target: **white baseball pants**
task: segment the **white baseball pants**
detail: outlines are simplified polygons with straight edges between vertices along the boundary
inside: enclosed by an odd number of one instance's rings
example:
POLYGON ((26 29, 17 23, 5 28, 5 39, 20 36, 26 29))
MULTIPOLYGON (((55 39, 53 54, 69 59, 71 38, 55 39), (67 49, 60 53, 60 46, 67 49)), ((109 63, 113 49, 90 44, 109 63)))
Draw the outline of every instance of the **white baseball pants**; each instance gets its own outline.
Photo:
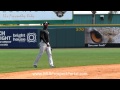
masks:
MULTIPOLYGON (((48 58, 49 64, 50 66, 54 66, 52 56, 51 47, 49 47, 51 46, 47 47, 46 42, 45 44, 42 40, 39 45, 40 45, 40 49, 39 54, 38 54, 34 63, 34 65, 37 65, 39 60, 40 60, 41 56, 43 55, 44 51, 46 51, 48 58)), ((48 42, 48 44, 49 44, 49 43, 48 42)))

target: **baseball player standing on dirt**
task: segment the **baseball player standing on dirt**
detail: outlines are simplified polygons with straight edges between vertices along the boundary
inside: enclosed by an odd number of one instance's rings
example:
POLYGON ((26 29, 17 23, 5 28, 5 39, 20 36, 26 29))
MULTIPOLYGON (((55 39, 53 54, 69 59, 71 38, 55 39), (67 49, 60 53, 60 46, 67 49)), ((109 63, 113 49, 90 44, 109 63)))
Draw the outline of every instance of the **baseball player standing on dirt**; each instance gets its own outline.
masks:
POLYGON ((50 41, 49 34, 48 29, 47 31, 48 25, 50 23, 46 22, 44 23, 43 24, 43 30, 40 31, 40 44, 39 42, 40 48, 39 47, 40 50, 38 56, 37 56, 35 61, 33 65, 35 69, 36 68, 37 68, 38 61, 39 61, 44 52, 45 51, 46 51, 48 58, 49 64, 51 68, 54 68, 53 59, 52 58, 52 54, 51 49, 52 51, 49 41, 50 41))

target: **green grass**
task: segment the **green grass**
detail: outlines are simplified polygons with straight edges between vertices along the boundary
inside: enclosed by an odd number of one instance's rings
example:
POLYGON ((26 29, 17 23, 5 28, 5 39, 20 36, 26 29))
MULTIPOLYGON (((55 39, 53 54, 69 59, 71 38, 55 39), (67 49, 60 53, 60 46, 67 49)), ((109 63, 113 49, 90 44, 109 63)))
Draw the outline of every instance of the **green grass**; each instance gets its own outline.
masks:
MULTIPOLYGON (((78 49, 53 49, 52 54, 53 54, 53 58, 55 66, 59 68, 60 67, 66 67, 79 66, 92 65, 109 64, 120 64, 120 48, 78 48, 80 49, 76 48, 78 49)), ((33 63, 39 51, 39 49, 0 49, 0 73, 11 72, 19 71, 32 70, 39 69, 50 68, 48 63, 48 59, 46 53, 44 53, 40 60, 38 64, 38 68, 33 68, 33 63)))

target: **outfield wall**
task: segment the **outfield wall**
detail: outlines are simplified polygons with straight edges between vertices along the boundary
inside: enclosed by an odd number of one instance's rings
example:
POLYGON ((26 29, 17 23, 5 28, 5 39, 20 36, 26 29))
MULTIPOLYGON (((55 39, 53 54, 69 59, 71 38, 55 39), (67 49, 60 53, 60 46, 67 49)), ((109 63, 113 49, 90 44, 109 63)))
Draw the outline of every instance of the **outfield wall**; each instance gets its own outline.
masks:
MULTIPOLYGON (((50 41, 52 48, 74 48, 91 47, 120 47, 120 36, 119 31, 120 33, 120 29, 119 25, 55 25, 53 26, 49 26, 50 37, 50 41)), ((38 48, 39 46, 39 37, 40 31, 42 28, 42 26, 1 26, 0 29, 0 48, 38 48)))

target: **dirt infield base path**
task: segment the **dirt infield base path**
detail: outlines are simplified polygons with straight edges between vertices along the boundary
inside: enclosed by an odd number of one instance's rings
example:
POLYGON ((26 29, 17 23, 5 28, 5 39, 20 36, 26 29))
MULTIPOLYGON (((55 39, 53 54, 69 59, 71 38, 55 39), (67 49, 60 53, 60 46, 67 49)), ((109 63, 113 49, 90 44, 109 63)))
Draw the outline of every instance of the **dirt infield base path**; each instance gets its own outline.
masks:
POLYGON ((0 79, 120 79, 120 64, 115 64, 113 65, 102 65, 86 66, 73 67, 61 68, 52 68, 48 69, 36 70, 25 71, 19 72, 8 73, 0 74, 0 79))

